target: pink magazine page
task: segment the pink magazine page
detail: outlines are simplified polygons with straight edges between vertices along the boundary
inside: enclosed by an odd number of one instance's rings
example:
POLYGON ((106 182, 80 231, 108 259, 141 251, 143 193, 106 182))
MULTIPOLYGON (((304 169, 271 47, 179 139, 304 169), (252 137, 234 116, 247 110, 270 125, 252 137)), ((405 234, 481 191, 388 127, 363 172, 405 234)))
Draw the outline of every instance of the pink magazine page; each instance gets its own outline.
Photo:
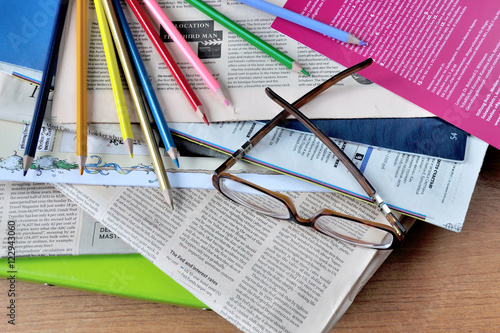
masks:
MULTIPOLYGON (((500 0, 384 0, 372 1, 350 0, 329 1, 321 0, 288 0, 286 8, 348 32, 365 42, 367 46, 349 45, 280 19, 275 20, 272 27, 346 67, 370 57, 374 59, 374 64, 360 74, 477 137, 500 149, 500 111, 500 63, 500 0)), ((301 64, 307 71, 307 63, 302 60, 301 64)))

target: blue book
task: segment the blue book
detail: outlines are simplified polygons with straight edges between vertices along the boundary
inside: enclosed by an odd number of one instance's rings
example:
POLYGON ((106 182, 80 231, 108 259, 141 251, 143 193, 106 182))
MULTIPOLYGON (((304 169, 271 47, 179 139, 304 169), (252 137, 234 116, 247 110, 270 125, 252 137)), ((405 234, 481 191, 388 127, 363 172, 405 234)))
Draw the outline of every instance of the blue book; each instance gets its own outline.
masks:
MULTIPOLYGON (((468 134, 452 125, 438 118, 393 118, 387 119, 372 118, 368 119, 311 119, 314 123, 330 137, 351 142, 408 153, 418 154, 455 161, 463 161, 465 157, 465 148, 468 134)), ((195 143, 175 135, 174 140, 178 149, 184 156, 208 156, 226 158, 226 155, 217 151, 195 143)), ((288 119, 279 125, 282 127, 311 133, 301 123, 294 119, 288 119)))
MULTIPOLYGON (((330 137, 347 141, 383 148, 417 154, 458 161, 464 161, 465 151, 468 133, 436 117, 429 118, 375 118, 353 119, 311 119, 314 123, 330 137)), ((288 119, 279 126, 291 129, 309 132, 300 122, 294 119, 288 119)))
POLYGON ((52 32, 56 19, 57 10, 59 5, 60 0, 32 0, 28 1, 0 1, 0 12, 3 13, 0 22, 0 62, 2 62, 3 67, 7 66, 9 74, 13 72, 12 68, 18 69, 18 75, 32 75, 38 71, 40 77, 34 77, 39 80, 45 63, 46 57, 40 55, 47 55, 52 32))

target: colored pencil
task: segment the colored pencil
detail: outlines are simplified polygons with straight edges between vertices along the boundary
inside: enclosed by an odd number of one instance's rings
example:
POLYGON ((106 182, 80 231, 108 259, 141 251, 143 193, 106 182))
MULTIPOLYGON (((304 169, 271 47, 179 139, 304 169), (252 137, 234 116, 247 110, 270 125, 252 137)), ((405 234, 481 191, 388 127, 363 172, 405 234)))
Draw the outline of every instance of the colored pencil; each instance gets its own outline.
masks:
POLYGON ((82 176, 87 157, 87 74, 87 0, 77 0, 77 58, 76 62, 77 78, 77 117, 76 140, 76 150, 77 162, 82 176))
MULTIPOLYGON (((127 22, 119 0, 113 0, 114 12, 116 14, 116 18, 121 28, 125 42, 127 46, 141 84, 145 97, 153 116, 163 142, 168 153, 172 158, 177 166, 178 168, 179 166, 177 155, 177 150, 168 125, 146 69, 143 62, 129 26, 127 22)), ((112 21, 116 21, 114 17, 112 21)), ((105 0, 105 3, 110 2, 105 0)))
POLYGON ((177 64, 170 53, 150 20, 140 5, 137 0, 127 0, 127 2, 132 11, 142 26, 151 41, 169 69, 180 88, 189 102, 196 115, 200 118, 208 125, 210 125, 206 117, 203 105, 202 104, 177 64))
MULTIPOLYGON (((173 210, 172 192, 163 161, 151 127, 145 104, 142 98, 138 83, 136 77, 136 73, 129 57, 126 44, 122 35, 115 12, 110 0, 104 0, 102 3, 110 25, 111 31, 113 35, 116 48, 129 89, 137 112, 141 127, 143 131, 148 149, 151 157, 162 195, 173 210)), ((175 154, 172 158, 176 159, 177 149, 171 152, 175 154)))
POLYGON ((245 4, 263 11, 286 20, 309 29, 347 43, 358 45, 367 45, 351 34, 342 30, 336 28, 286 9, 267 2, 262 0, 236 0, 245 4))
POLYGON ((185 0, 190 4, 234 33, 239 36, 265 53, 290 69, 296 72, 300 72, 305 75, 309 76, 309 73, 304 70, 295 60, 285 54, 252 33, 236 23, 201 0, 185 0))
POLYGON ((66 15, 68 8, 68 0, 62 0, 59 5, 56 22, 55 22, 49 46, 48 54, 44 65, 41 83, 40 84, 39 94, 36 103, 34 113, 29 132, 23 159, 23 175, 26 176, 35 156, 38 143, 38 139, 41 131, 42 126, 52 82, 55 72, 57 61, 66 15))
POLYGON ((223 101, 226 106, 231 105, 224 95, 219 84, 191 48, 187 42, 176 28, 174 25, 163 11, 156 1, 152 0, 144 0, 144 3, 147 5, 151 12, 160 23, 175 43, 180 49, 214 94, 223 101))
POLYGON ((110 79, 118 114, 120 126, 125 146, 126 146, 132 158, 133 154, 133 144, 134 138, 127 107, 117 59, 115 53, 115 49, 111 35, 109 23, 106 17, 101 0, 94 0, 95 8, 102 40, 110 79))

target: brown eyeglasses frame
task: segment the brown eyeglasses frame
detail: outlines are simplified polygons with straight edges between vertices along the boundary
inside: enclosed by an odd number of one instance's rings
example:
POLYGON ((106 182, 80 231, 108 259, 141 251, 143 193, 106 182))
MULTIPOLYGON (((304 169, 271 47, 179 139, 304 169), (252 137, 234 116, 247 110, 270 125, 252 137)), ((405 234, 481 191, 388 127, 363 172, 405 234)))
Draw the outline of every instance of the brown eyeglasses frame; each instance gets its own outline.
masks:
MULTIPOLYGON (((372 63, 372 59, 368 59, 337 74, 304 95, 292 104, 287 102, 269 88, 266 88, 266 94, 274 101, 285 109, 267 123, 234 153, 220 166, 215 170, 212 180, 214 187, 225 196, 234 201, 221 190, 220 183, 221 179, 226 178, 246 185, 272 196, 285 204, 289 211, 290 221, 294 221, 300 225, 312 227, 317 231, 322 232, 313 226, 319 216, 329 215, 341 217, 351 221, 386 231, 393 235, 392 245, 383 249, 391 249, 399 247, 402 243, 407 230, 396 217, 356 166, 335 143, 305 116, 297 109, 343 79, 367 67, 372 63), (282 121, 290 115, 293 115, 329 148, 350 172, 372 200, 384 214, 391 227, 375 222, 360 219, 327 209, 320 210, 310 219, 304 219, 299 216, 291 199, 284 195, 274 192, 230 174, 226 172, 254 146, 282 121)), ((338 236, 338 238, 354 244, 363 245, 361 241, 338 236)))

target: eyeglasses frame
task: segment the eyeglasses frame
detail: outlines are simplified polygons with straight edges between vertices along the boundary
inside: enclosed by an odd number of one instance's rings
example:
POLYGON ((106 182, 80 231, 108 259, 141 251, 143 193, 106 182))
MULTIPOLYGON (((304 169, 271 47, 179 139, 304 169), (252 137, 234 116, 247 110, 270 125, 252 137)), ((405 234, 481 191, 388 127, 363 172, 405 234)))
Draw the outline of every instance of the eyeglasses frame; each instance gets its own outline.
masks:
MULTIPOLYGON (((267 123, 215 170, 212 179, 214 187, 225 196, 234 201, 221 190, 220 181, 225 178, 244 184, 269 195, 284 203, 289 211, 289 220, 304 226, 309 226, 320 232, 322 232, 313 226, 317 218, 326 214, 345 218, 353 222, 362 224, 389 232, 393 235, 393 241, 390 247, 383 249, 392 249, 400 247, 406 233, 406 229, 382 199, 357 167, 334 142, 302 113, 297 109, 343 79, 371 65, 373 59, 367 59, 335 75, 304 95, 291 105, 269 88, 266 88, 266 94, 274 101, 285 109, 267 123), (285 195, 269 190, 240 178, 227 172, 234 164, 245 156, 247 152, 265 137, 276 126, 291 114, 296 118, 323 142, 351 173, 374 203, 382 212, 390 224, 390 227, 380 223, 360 219, 327 209, 320 210, 311 219, 304 219, 299 216, 291 199, 285 195)), ((345 239, 345 237, 337 237, 351 243, 362 245, 358 239, 345 239)))

